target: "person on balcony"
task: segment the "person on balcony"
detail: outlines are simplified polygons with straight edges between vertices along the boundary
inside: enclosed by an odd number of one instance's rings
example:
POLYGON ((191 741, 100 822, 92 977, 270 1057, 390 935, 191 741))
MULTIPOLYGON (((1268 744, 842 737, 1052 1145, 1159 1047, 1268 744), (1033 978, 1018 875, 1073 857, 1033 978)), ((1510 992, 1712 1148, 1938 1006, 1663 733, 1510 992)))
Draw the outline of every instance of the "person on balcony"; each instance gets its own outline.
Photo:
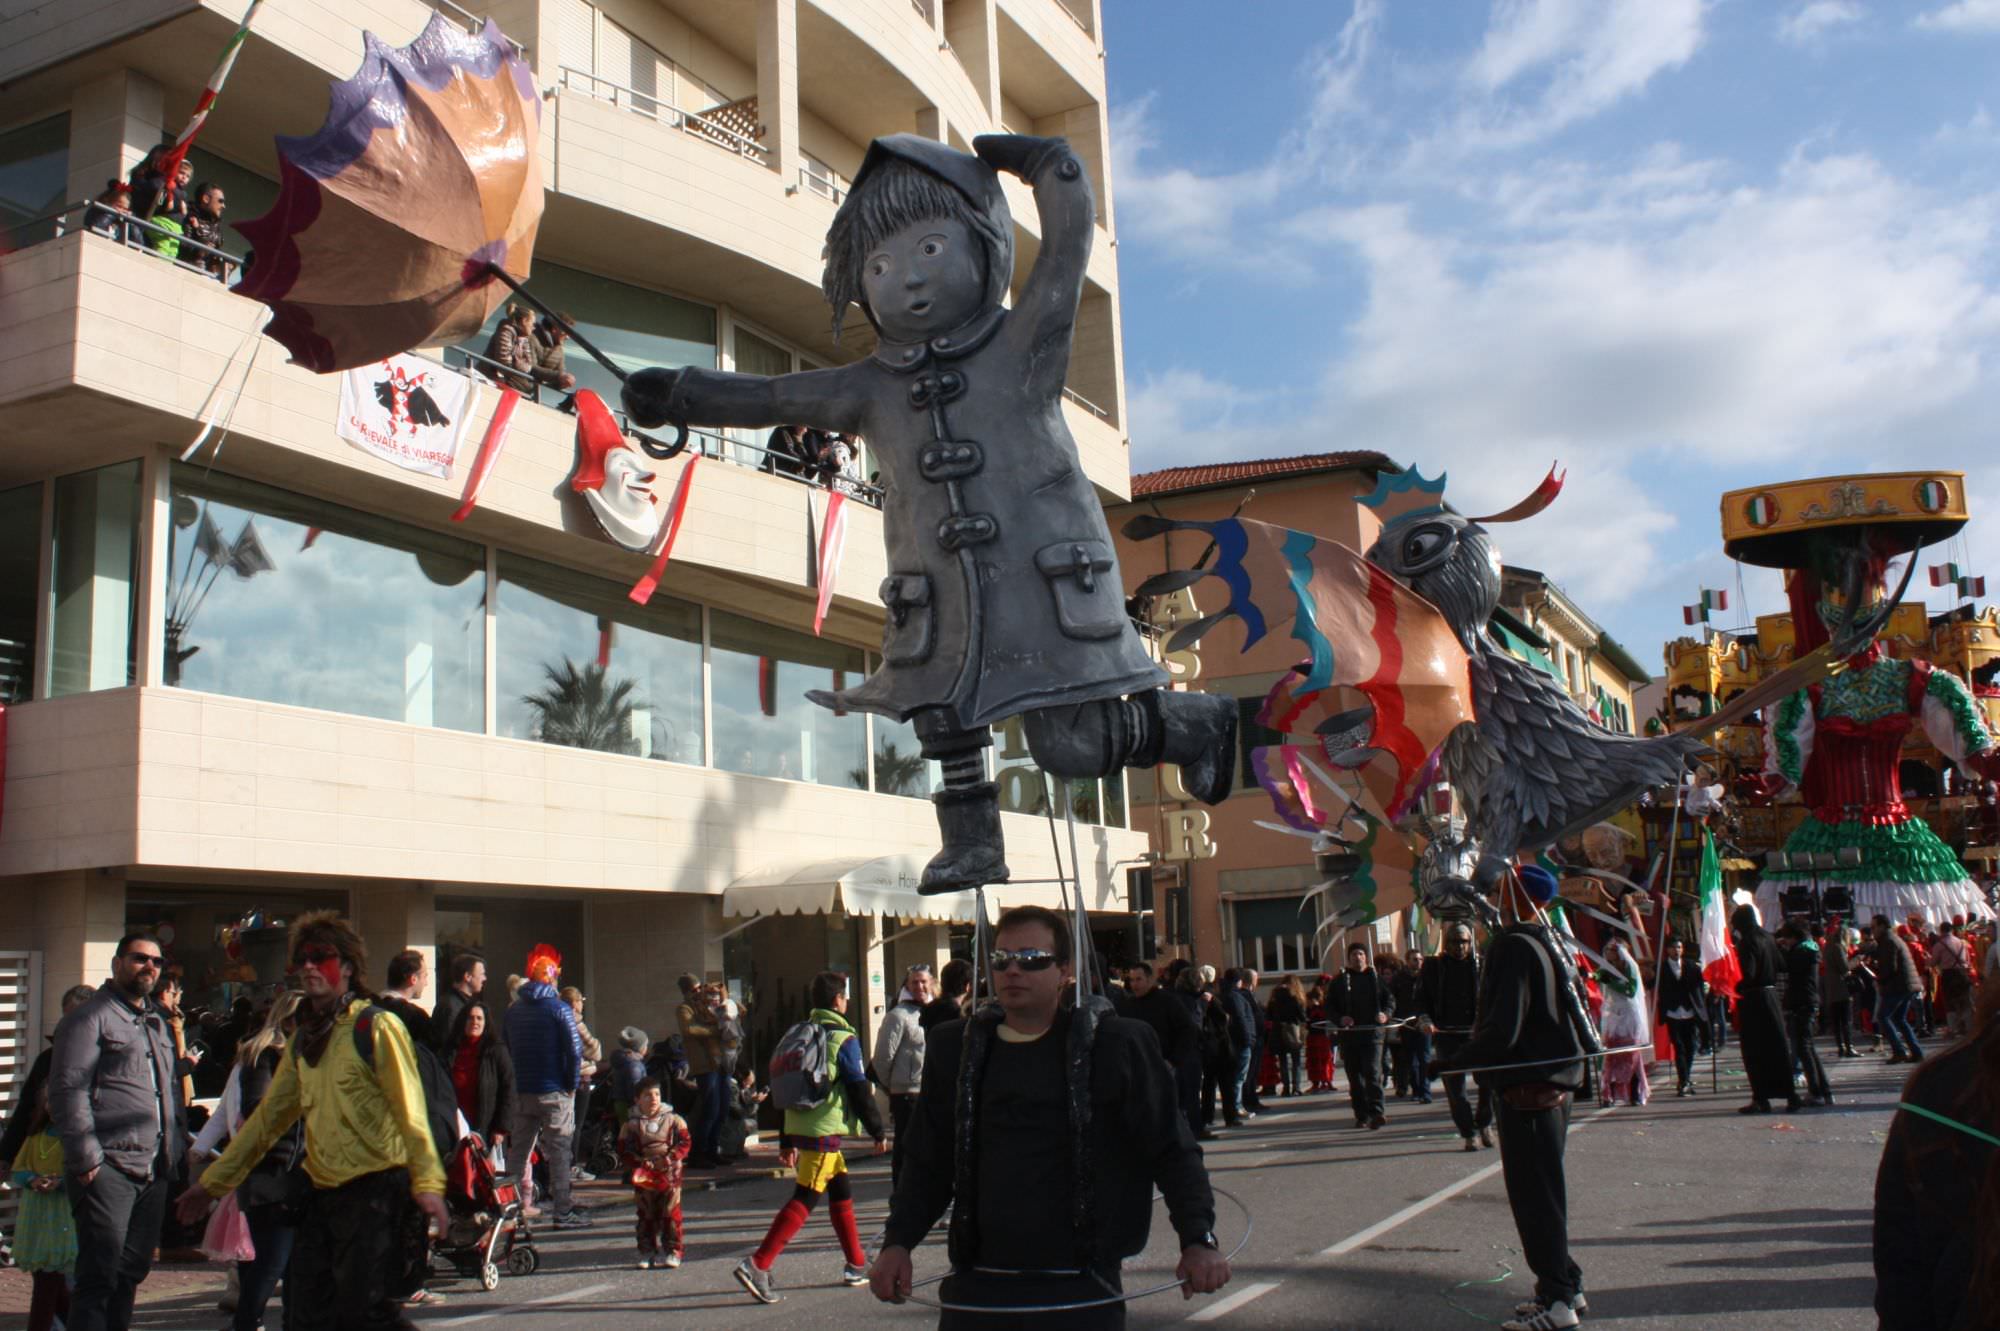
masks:
POLYGON ((132 202, 132 192, 129 183, 114 177, 106 182, 106 187, 86 209, 85 224, 88 230, 120 244, 127 243, 132 202))
POLYGON ((184 226, 186 238, 202 246, 205 250, 190 250, 187 256, 188 263, 202 268, 221 280, 227 281, 235 263, 220 252, 223 240, 223 215, 226 205, 224 187, 209 181, 202 181, 193 190, 193 203, 184 226))
POLYGON ((569 337, 573 321, 567 312, 558 312, 555 319, 544 317, 535 323, 531 339, 534 362, 530 375, 536 383, 549 386, 566 395, 557 409, 574 413, 575 375, 566 371, 563 347, 569 337))
POLYGON ((515 303, 509 307, 482 354, 486 363, 480 366, 481 371, 496 384, 531 397, 536 393, 534 373, 539 355, 533 331, 535 319, 532 309, 525 304, 515 303))

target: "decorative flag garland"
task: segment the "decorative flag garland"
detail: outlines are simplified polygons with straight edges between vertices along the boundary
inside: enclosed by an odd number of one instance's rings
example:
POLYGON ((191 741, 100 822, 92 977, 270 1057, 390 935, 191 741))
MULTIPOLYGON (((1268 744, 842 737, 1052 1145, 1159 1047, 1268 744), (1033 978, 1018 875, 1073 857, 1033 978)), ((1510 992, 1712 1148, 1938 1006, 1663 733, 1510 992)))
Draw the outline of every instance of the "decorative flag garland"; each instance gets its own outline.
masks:
POLYGON ((460 506, 450 517, 453 522, 462 522, 471 514, 510 434, 513 415, 521 396, 518 390, 510 387, 504 389, 483 437, 472 468, 468 477, 460 506))
POLYGON ((1986 595, 1984 575, 1966 575, 1956 562, 1948 562, 1943 564, 1929 566, 1928 571, 1931 587, 1952 587, 1959 597, 1969 599, 1986 595))
POLYGON ((628 598, 640 605, 647 604, 654 592, 669 560, 683 518, 693 476, 702 455, 692 451, 676 485, 667 517, 662 525, 662 536, 657 556, 647 572, 630 590, 628 598))
POLYGON ((1683 607, 1684 623, 1689 626, 1708 623, 1711 611, 1727 610, 1729 606, 1729 593, 1725 590, 1711 590, 1703 588, 1699 593, 1699 599, 1696 604, 1683 607))
POLYGON ((814 636, 820 636, 833 592, 843 554, 846 531, 846 494, 836 489, 830 491, 826 513, 820 536, 816 574, 817 596, 813 625, 814 636))

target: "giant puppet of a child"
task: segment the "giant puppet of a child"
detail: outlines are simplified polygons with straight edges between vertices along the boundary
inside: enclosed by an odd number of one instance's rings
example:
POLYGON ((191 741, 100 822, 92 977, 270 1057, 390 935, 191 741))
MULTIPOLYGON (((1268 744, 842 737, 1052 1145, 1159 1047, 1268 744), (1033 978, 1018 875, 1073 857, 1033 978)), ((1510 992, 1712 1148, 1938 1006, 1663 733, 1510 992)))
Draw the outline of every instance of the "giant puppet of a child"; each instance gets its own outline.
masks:
POLYGON ((871 358, 836 368, 773 377, 659 368, 634 373, 622 392, 626 410, 639 425, 767 426, 797 424, 864 435, 881 470, 888 569, 880 594, 888 609, 880 668, 857 688, 808 694, 815 703, 912 721, 925 755, 941 762, 945 787, 935 798, 944 845, 925 870, 920 889, 930 894, 1007 881, 996 786, 984 777, 992 724, 1019 715, 1035 762, 1058 777, 1108 777, 1123 767, 1178 763, 1188 791, 1211 804, 1228 794, 1234 769, 1236 703, 1228 697, 1172 692, 1124 610, 1124 588, 1101 507, 1062 416, 1060 401, 1095 219, 1092 187, 1066 140, 1012 135, 979 136, 974 157, 911 134, 875 139, 829 232, 823 281, 837 336, 847 305, 858 302, 880 338, 871 358), (1033 186, 1042 229, 1040 254, 1015 306, 1003 307, 1013 272, 1013 226, 997 174, 1004 169, 1033 186))

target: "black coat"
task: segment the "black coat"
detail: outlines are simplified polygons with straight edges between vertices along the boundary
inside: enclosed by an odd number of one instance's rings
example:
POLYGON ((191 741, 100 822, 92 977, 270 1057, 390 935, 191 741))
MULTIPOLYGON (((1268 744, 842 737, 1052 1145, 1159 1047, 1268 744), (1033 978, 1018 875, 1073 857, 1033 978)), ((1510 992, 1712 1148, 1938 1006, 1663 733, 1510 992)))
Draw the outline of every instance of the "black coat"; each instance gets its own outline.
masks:
MULTIPOLYGON (((1378 1027, 1384 1015, 1393 1018, 1396 1013, 1395 999, 1390 987, 1382 982, 1379 973, 1372 968, 1359 972, 1344 970, 1337 974, 1327 990, 1325 1005, 1329 1019, 1338 1028, 1342 1017, 1350 1018, 1355 1026, 1378 1027)), ((1383 1033, 1378 1030, 1370 1030, 1362 1033, 1379 1038, 1383 1033)))
MULTIPOLYGON (((472 1131, 490 1143, 495 1133, 511 1133, 517 1095, 515 1072, 508 1045, 489 1022, 486 1032, 481 1038, 476 1099, 468 1105, 461 1095, 458 1107, 472 1131)), ((439 1056, 448 1074, 455 1073, 457 1052, 464 1040, 465 1017, 462 1009, 447 1049, 439 1056)))
MULTIPOLYGON (((1881 1331, 1972 1331, 1993 1325, 1966 1297, 1977 1261, 1973 1223, 1996 1147, 1945 1124, 1905 1112, 1893 1115, 1875 1182, 1873 1244, 1876 1285, 1874 1301, 1881 1331)), ((1992 1058, 2000 1029, 1990 1026, 1973 1038, 1932 1058, 1913 1073, 1900 1098, 1988 1134, 2000 1134, 2000 1120, 1989 1095, 1981 1093, 1979 1065, 1992 1058)))
MULTIPOLYGON (((1095 1232, 1086 1237, 1095 1261, 1102 1263, 1137 1254, 1146 1246, 1157 1185, 1182 1246, 1199 1241, 1214 1230, 1214 1205, 1200 1150, 1181 1111, 1179 1093, 1150 1027, 1140 1022, 1109 1015, 1100 1019, 1091 1053, 1089 1137, 1084 1142, 1095 1232)), ((959 1156, 959 1105, 971 1023, 997 1024, 998 1009, 987 1008, 966 1021, 943 1024, 929 1033, 921 1091, 909 1122, 905 1161, 886 1228, 888 1243, 915 1249, 950 1205, 955 1209, 948 1247, 952 1267, 967 1271, 981 1260, 964 1221, 981 1213, 978 1199, 957 1194, 966 1163, 959 1156)), ((1012 1225, 1043 1226, 1071 1224, 1069 1214, 1054 1214, 1038 1196, 1014 1195, 1006 1199, 1012 1225)), ((1067 1038, 1076 1014, 1065 1009, 1046 1038, 1067 1038)), ((988 1029, 975 1042, 998 1040, 988 1029)))
POLYGON ((1477 1018, 1471 1038, 1452 1055, 1434 1061, 1431 1068, 1442 1075, 1457 1067, 1497 1069, 1473 1074, 1480 1087, 1499 1091, 1513 1085, 1548 1083, 1574 1091, 1584 1083, 1583 1045, 1559 990, 1569 972, 1553 949, 1558 945, 1544 926, 1516 924, 1503 929, 1493 937, 1483 964, 1477 1018))
POLYGON ((1664 1023, 1668 1009, 1685 1007, 1693 1012, 1697 1019, 1705 1020, 1707 1012, 1707 987, 1698 964, 1691 960, 1683 959, 1678 977, 1665 964, 1661 968, 1657 979, 1656 1008, 1659 1021, 1664 1023))
POLYGON ((1121 1016, 1142 1022, 1152 1028, 1169 1064, 1176 1067, 1199 1066, 1199 1032, 1194 1016, 1176 994, 1157 986, 1142 998, 1126 998, 1118 1007, 1121 1016))
POLYGON ((1480 962, 1476 952, 1470 952, 1461 960, 1447 955, 1436 955, 1425 958, 1414 989, 1415 1013, 1429 1017, 1447 1038, 1468 1036, 1476 1020, 1480 977, 1480 962))
POLYGON ((1820 954, 1818 948, 1795 941, 1783 955, 1785 977, 1784 1008, 1787 1013, 1811 1018, 1816 1016, 1820 1007, 1821 993, 1819 970, 1820 954))
POLYGON ((1780 1012, 1776 986, 1783 963, 1773 938, 1756 923, 1754 917, 1744 920, 1745 907, 1732 919, 1732 937, 1741 974, 1737 992, 1739 1044, 1754 1099, 1790 1098, 1793 1094, 1791 1051, 1780 1012))

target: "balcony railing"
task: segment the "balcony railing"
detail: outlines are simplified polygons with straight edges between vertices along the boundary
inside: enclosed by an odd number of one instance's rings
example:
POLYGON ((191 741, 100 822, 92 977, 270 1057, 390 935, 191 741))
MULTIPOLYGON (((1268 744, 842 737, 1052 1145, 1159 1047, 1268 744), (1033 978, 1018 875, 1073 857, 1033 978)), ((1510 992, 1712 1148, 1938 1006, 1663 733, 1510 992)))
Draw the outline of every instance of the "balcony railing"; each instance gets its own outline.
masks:
POLYGON ((1085 410, 1103 420, 1107 421, 1111 419, 1109 411, 1086 398, 1069 387, 1065 386, 1062 390, 1063 396, 1085 410))
POLYGON ((758 118, 757 98, 752 97, 699 112, 686 111, 653 94, 640 91, 587 71, 563 65, 559 70, 559 86, 617 106, 682 131, 722 149, 768 166, 769 150, 757 141, 763 130, 758 118))
POLYGON ((1094 35, 1090 21, 1075 10, 1069 0, 1054 0, 1057 6, 1067 16, 1083 31, 1088 35, 1094 35))
POLYGON ((830 172, 822 173, 808 163, 799 168, 800 188, 805 191, 839 204, 843 202, 847 196, 848 183, 837 175, 830 172))
POLYGON ((934 0, 911 0, 912 9, 929 25, 935 23, 933 4, 934 0))
POLYGON ((79 227, 133 249, 148 253, 192 273, 225 283, 235 280, 246 263, 246 259, 196 241, 183 234, 109 205, 93 201, 79 201, 53 213, 13 227, 11 237, 14 247, 26 249, 46 239, 58 238, 79 227), (168 245, 175 247, 171 256, 162 247, 168 245), (220 271, 201 260, 214 260, 220 271))
MULTIPOLYGON (((438 12, 456 20, 475 36, 482 32, 487 20, 452 0, 423 0, 426 4, 438 12)), ((505 38, 519 56, 525 58, 529 48, 509 35, 505 38)))

